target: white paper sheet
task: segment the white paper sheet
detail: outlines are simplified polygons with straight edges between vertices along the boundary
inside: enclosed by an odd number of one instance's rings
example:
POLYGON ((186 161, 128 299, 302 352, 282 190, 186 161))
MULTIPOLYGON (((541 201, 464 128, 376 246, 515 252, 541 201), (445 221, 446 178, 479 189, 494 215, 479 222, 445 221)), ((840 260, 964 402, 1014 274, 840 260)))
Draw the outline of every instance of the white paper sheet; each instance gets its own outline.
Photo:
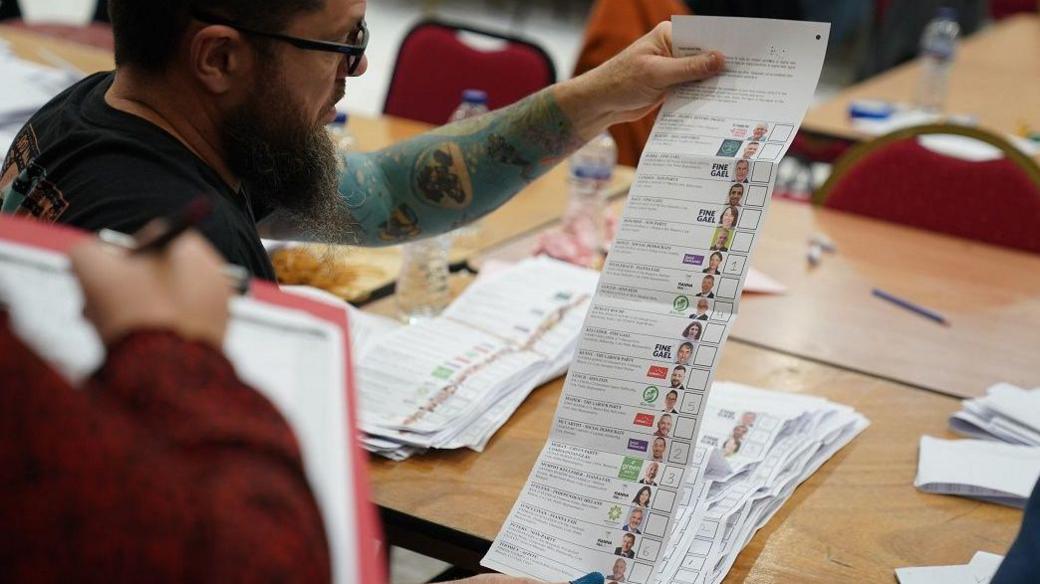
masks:
MULTIPOLYGON (((565 580, 592 570, 608 574, 608 581, 651 583, 656 566, 673 543, 668 539, 683 498, 686 468, 696 459, 695 446, 718 356, 736 315, 751 252, 765 219, 778 162, 788 148, 815 90, 827 42, 827 24, 710 17, 673 18, 674 53, 687 56, 713 48, 727 55, 727 70, 717 78, 676 88, 664 104, 643 153, 621 222, 587 318, 547 442, 511 514, 481 564, 498 571, 550 581, 565 580), (643 487, 650 487, 652 502, 643 507, 633 499, 643 487)), ((732 422, 724 431, 735 432, 732 422)))
POLYGON ((920 442, 918 472, 913 485, 928 493, 959 495, 1020 507, 1024 505, 1040 475, 1040 447, 1033 447, 978 440, 943 440, 923 435, 920 442))

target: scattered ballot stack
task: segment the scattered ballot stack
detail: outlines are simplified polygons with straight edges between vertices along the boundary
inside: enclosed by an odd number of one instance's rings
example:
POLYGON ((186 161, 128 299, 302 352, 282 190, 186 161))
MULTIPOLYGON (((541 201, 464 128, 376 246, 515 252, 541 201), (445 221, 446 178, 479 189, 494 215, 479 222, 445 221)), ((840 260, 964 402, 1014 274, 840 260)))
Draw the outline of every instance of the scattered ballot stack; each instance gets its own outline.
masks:
POLYGON ((399 461, 430 448, 450 449, 467 447, 481 452, 494 432, 504 424, 534 388, 564 373, 572 358, 583 321, 598 280, 598 272, 543 257, 529 259, 478 279, 437 318, 407 326, 361 313, 352 314, 356 360, 356 373, 361 399, 361 427, 366 434, 362 442, 369 451, 399 461))
POLYGON ((678 518, 655 576, 655 582, 696 583, 717 583, 724 579, 740 552, 753 536, 791 496, 798 485, 807 479, 823 464, 869 425, 868 420, 852 408, 817 397, 759 389, 728 382, 715 382, 709 398, 695 453, 695 463, 687 474, 683 496, 688 501, 678 518))
POLYGON ((961 410, 950 416, 949 424, 953 431, 973 439, 965 440, 944 440, 924 435, 920 441, 918 472, 914 484, 922 491, 937 494, 956 495, 1016 507, 1023 507, 1040 475, 1040 388, 1028 390, 1006 383, 999 383, 988 388, 986 396, 963 401, 961 410))
POLYGON ((988 388, 986 397, 964 400, 962 404, 962 410, 952 415, 950 421, 950 426, 952 430, 967 437, 1029 446, 1040 447, 1040 388, 1028 390, 1006 383, 999 383, 988 388))

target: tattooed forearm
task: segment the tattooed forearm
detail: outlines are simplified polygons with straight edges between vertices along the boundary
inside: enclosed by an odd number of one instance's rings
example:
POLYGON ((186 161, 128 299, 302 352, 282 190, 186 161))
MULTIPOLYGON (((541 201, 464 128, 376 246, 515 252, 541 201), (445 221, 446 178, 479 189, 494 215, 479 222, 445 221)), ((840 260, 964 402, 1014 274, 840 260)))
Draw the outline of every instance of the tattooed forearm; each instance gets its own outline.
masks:
POLYGON ((505 109, 445 126, 389 148, 373 153, 355 153, 347 157, 347 170, 341 178, 340 189, 352 217, 358 226, 357 240, 364 245, 384 245, 444 232, 493 211, 528 183, 544 173, 582 144, 571 122, 559 107, 551 89, 547 89, 505 109))

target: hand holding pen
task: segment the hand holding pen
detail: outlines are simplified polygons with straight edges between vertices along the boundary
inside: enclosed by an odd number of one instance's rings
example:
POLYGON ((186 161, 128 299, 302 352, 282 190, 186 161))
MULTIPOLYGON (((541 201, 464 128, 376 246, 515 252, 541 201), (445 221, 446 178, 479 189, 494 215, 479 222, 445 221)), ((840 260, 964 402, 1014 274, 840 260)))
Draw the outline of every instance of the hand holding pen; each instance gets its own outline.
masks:
POLYGON ((171 331, 185 338, 206 343, 218 348, 222 345, 228 318, 228 302, 232 292, 223 273, 224 261, 203 237, 188 228, 200 220, 199 209, 186 208, 183 214, 162 219, 165 223, 139 233, 141 242, 128 253, 113 254, 110 243, 94 240, 76 247, 69 253, 72 267, 80 282, 85 300, 84 314, 94 325, 104 343, 110 347, 132 331, 146 329, 171 331))

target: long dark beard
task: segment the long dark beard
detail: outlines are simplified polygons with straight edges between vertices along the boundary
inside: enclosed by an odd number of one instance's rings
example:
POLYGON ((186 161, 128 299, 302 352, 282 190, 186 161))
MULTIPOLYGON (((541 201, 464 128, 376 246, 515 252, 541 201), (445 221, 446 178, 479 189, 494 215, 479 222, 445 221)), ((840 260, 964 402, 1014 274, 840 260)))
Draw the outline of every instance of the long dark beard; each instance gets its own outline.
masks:
POLYGON ((297 109, 275 76, 259 75, 264 82, 258 83, 251 97, 227 117, 222 136, 229 168, 241 178, 256 207, 275 210, 286 216, 293 226, 312 238, 323 241, 349 243, 354 241, 355 235, 349 224, 347 211, 338 190, 337 159, 334 146, 323 124, 314 126, 299 119, 297 109))

